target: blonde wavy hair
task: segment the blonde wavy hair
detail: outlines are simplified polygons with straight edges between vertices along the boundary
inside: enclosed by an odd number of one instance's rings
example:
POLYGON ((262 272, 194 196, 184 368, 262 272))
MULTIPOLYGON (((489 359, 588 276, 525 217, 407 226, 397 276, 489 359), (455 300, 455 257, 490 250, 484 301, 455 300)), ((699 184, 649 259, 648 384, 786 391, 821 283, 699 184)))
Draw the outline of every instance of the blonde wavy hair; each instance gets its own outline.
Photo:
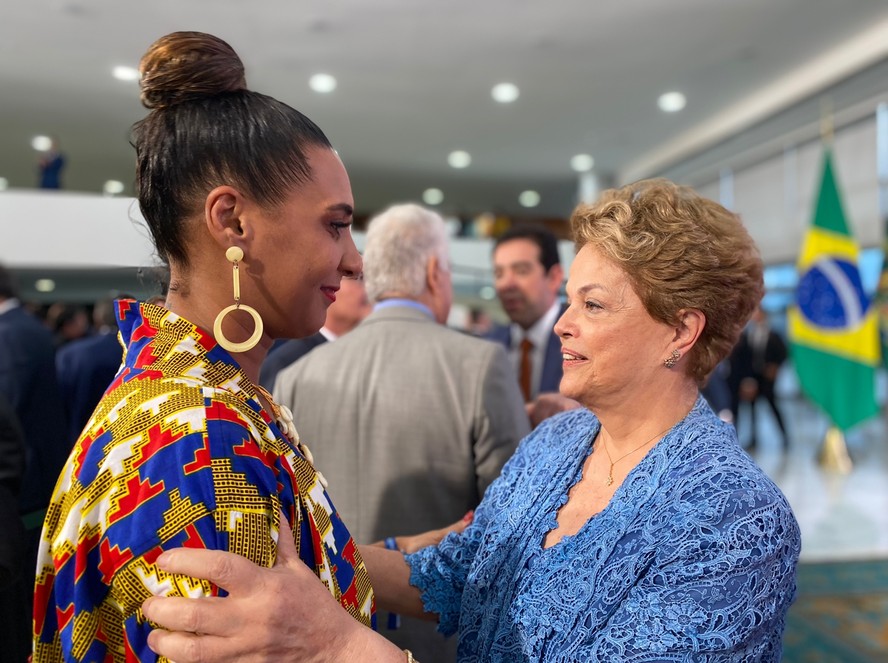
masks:
POLYGON ((622 267, 651 317, 667 324, 677 324, 680 309, 698 309, 706 315, 706 324, 689 357, 687 373, 701 386, 715 367, 734 347, 743 328, 763 296, 763 266, 759 251, 737 215, 690 189, 662 179, 640 181, 621 188, 606 190, 594 204, 579 206, 572 215, 571 224, 577 251, 590 244, 622 267))

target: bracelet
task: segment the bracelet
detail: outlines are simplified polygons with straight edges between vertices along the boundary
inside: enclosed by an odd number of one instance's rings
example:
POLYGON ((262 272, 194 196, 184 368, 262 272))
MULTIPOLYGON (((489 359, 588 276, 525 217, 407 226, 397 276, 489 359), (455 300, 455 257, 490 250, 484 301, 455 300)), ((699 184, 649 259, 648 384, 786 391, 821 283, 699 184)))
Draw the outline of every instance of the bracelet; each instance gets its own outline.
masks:
POLYGON ((396 551, 400 550, 395 537, 386 537, 384 541, 384 545, 386 549, 396 551))
POLYGON ((407 659, 407 663, 419 663, 414 657, 411 651, 407 649, 402 650, 406 653, 407 659))

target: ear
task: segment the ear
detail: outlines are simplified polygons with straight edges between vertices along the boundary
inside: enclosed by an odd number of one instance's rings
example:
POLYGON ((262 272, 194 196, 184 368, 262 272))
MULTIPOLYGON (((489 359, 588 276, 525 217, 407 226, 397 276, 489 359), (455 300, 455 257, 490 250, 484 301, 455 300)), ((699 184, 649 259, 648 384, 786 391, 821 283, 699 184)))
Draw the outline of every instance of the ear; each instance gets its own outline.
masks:
POLYGON ((679 351, 683 357, 688 354, 695 344, 705 328, 706 322, 706 318, 704 313, 697 309, 683 309, 678 312, 678 321, 674 328, 674 337, 671 344, 672 348, 679 351))
POLYGON ((439 268, 440 263, 438 257, 433 255, 428 259, 426 270, 426 282, 429 292, 434 296, 437 294, 442 286, 441 270, 439 268))
POLYGON ((557 293, 561 286, 564 280, 564 273, 563 266, 559 263, 555 263, 549 270, 546 277, 551 288, 557 293))
POLYGON ((250 242, 253 234, 251 224, 248 223, 244 213, 247 206, 247 202, 244 196, 236 189, 230 186, 220 186, 213 189, 207 196, 205 203, 205 222, 209 233, 223 250, 236 245, 244 249, 245 254, 250 255, 245 246, 250 242))

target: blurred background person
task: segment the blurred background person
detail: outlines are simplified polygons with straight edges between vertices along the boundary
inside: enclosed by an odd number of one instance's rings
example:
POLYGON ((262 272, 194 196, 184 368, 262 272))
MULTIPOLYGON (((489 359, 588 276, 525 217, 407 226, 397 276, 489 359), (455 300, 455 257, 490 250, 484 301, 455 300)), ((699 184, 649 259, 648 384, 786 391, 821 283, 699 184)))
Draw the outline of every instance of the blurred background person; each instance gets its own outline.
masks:
POLYGON ((474 336, 487 337, 493 329, 493 321, 489 314, 485 309, 478 307, 470 307, 468 317, 468 323, 466 331, 474 336))
POLYGON ((84 338, 90 334, 90 320, 86 308, 82 305, 69 302, 55 302, 49 308, 46 314, 45 323, 52 333, 55 347, 60 348, 70 342, 84 338))
MULTIPOLYGON (((95 334, 69 342, 57 350, 56 363, 59 385, 67 408, 70 445, 74 444, 121 365, 123 349, 118 338, 114 299, 106 298, 94 304, 92 319, 95 334)), ((128 295, 121 295, 121 299, 128 299, 128 295)))
POLYGON ((336 294, 336 299, 327 310, 324 326, 315 334, 306 338, 285 340, 274 346, 264 361, 260 370, 260 384, 267 389, 273 390, 277 376, 281 370, 291 365, 314 348, 323 343, 333 341, 350 331, 370 313, 372 306, 367 296, 362 274, 354 278, 343 278, 339 290, 336 294))
POLYGON ((0 531, 2 535, 0 539, 0 630, 21 622, 22 615, 15 610, 11 611, 9 597, 6 593, 15 581, 21 581, 25 539, 19 507, 19 498, 25 463, 24 435, 15 413, 4 395, 0 392, 0 531))
POLYGON ((43 189, 52 189, 57 190, 62 188, 62 173, 66 162, 65 157, 60 151, 58 138, 51 138, 49 147, 41 156, 38 162, 38 188, 43 189))
POLYGON ((739 418, 740 405, 746 403, 749 414, 748 450, 756 450, 758 442, 757 403, 763 398, 772 412, 780 434, 783 448, 788 450, 788 439, 784 419, 776 401, 775 385, 780 368, 788 356, 787 346, 781 335, 771 328, 766 312, 759 305, 731 354, 729 380, 731 389, 733 418, 738 431, 738 436, 742 434, 739 418))
MULTIPOLYGON (((375 304, 372 314, 336 343, 322 345, 279 374, 274 391, 275 399, 293 410, 300 435, 312 445, 316 467, 330 479, 330 491, 339 512, 359 543, 385 539, 389 548, 398 548, 392 536, 416 534, 451 524, 475 507, 529 428, 513 373, 500 346, 445 327, 453 298, 445 223, 436 213, 414 204, 392 206, 369 222, 364 253, 364 274, 368 294, 375 304)), ((379 631, 399 646, 411 650, 422 663, 454 662, 457 643, 440 636, 432 623, 406 617, 395 631, 396 619, 380 619, 379 631)))
POLYGON ((505 346, 514 369, 532 426, 555 413, 578 406, 575 402, 558 394, 562 373, 562 362, 560 341, 552 328, 566 307, 559 301, 559 294, 564 278, 556 236, 542 226, 516 226, 496 238, 493 251, 494 286, 503 308, 511 321, 509 325, 495 325, 487 337, 505 346))
MULTIPOLYGON (((10 406, 23 436, 25 458, 24 473, 18 498, 19 513, 24 520, 26 528, 20 574, 0 597, 4 605, 0 612, 9 618, 0 623, 5 634, 2 652, 12 660, 23 661, 30 651, 30 624, 35 568, 40 529, 53 487, 71 448, 64 407, 57 380, 52 334, 41 322, 24 308, 18 298, 18 288, 10 271, 0 265, 0 394, 10 406)), ((11 540, 20 535, 17 530, 7 532, 11 540)))

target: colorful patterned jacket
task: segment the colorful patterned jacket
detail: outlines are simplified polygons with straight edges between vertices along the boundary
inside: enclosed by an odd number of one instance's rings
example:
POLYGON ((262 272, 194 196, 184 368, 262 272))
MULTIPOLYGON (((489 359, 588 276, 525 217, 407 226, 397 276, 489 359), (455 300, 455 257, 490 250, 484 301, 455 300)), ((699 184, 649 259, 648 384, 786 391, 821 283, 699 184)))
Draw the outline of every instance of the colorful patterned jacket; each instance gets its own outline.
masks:
POLYGON ((283 435, 256 398, 254 387, 229 354, 206 332, 164 308, 130 301, 117 302, 122 339, 126 348, 123 363, 76 444, 55 489, 42 534, 37 570, 34 615, 34 663, 50 661, 156 661, 145 640, 151 628, 141 613, 140 604, 151 595, 224 595, 223 591, 204 580, 165 574, 154 563, 163 550, 182 546, 229 550, 267 567, 275 562, 279 511, 285 514, 293 529, 299 553, 348 612, 368 626, 374 621, 374 600, 368 577, 356 546, 320 484, 315 470, 283 435))

